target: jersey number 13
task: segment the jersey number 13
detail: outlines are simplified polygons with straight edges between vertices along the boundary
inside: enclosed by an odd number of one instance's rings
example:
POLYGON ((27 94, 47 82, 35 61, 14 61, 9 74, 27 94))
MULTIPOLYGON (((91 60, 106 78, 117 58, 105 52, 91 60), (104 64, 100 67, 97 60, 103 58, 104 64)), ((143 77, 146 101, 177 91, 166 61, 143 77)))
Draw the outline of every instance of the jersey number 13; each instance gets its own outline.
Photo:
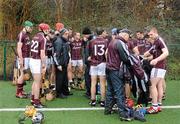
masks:
POLYGON ((99 55, 100 56, 104 55, 105 52, 104 47, 105 49, 105 45, 101 44, 103 45, 94 45, 94 54, 95 56, 99 55))

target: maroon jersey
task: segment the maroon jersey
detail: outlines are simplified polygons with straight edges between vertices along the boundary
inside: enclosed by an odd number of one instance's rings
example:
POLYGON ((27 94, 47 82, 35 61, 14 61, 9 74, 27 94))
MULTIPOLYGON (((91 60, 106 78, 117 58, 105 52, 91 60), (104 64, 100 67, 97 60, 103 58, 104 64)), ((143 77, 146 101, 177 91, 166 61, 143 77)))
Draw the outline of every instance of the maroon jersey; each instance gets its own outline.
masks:
POLYGON ((41 50, 45 50, 46 44, 46 38, 45 38, 43 33, 39 32, 41 33, 37 33, 33 38, 31 46, 31 58, 36 59, 41 59, 40 54, 41 50))
POLYGON ((74 60, 81 60, 82 58, 82 54, 81 51, 82 53, 82 48, 83 42, 81 40, 77 41, 73 40, 70 44, 71 50, 71 59, 74 60))
MULTIPOLYGON (((167 48, 166 44, 165 43, 162 38, 159 37, 159 38, 155 40, 154 44, 152 46, 149 51, 153 56, 153 59, 157 58, 162 54, 162 50, 163 48, 167 48)), ((163 60, 158 62, 154 67, 157 68, 165 69, 166 67, 166 59, 163 60)))
POLYGON ((137 43, 136 40, 131 39, 127 44, 129 52, 132 54, 134 53, 133 50, 136 46, 137 43))
POLYGON ((122 45, 124 45, 124 46, 128 51, 128 47, 123 38, 119 37, 117 38, 116 36, 116 39, 110 42, 108 47, 107 58, 107 65, 106 67, 111 70, 117 70, 115 71, 119 70, 120 66, 122 62, 127 63, 128 63, 129 59, 128 61, 128 57, 123 48, 122 45))
POLYGON ((105 56, 105 52, 107 48, 108 44, 108 41, 105 39, 101 37, 98 37, 94 39, 89 43, 88 50, 89 48, 89 54, 91 58, 91 60, 90 64, 94 66, 96 66, 101 63, 104 62, 106 62, 105 56))
POLYGON ((119 54, 117 46, 117 42, 121 42, 117 40, 113 40, 115 41, 111 41, 108 47, 107 58, 107 68, 111 70, 119 70, 120 66, 121 60, 119 56, 119 54))
POLYGON ((22 57, 24 58, 28 58, 30 56, 29 52, 30 54, 30 44, 31 46, 30 39, 28 33, 21 31, 18 36, 18 42, 21 42, 22 44, 22 48, 21 49, 22 53, 22 57))
POLYGON ((147 41, 144 39, 137 39, 137 44, 140 55, 142 55, 151 48, 151 43, 147 41))
POLYGON ((53 46, 52 41, 48 40, 47 39, 46 46, 46 56, 51 57, 53 54, 53 46))
POLYGON ((145 39, 145 44, 144 53, 148 51, 152 46, 152 44, 146 40, 145 39))

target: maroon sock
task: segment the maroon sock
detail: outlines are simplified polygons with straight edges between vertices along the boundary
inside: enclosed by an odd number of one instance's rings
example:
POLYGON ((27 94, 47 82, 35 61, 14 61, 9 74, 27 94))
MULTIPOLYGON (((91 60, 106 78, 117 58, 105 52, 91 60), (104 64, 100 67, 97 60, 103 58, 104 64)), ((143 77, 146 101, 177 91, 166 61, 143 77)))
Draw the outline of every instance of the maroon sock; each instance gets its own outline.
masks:
POLYGON ((16 93, 18 94, 23 91, 23 84, 17 84, 17 89, 16 93))
POLYGON ((38 99, 34 99, 34 104, 36 104, 36 105, 40 103, 40 100, 38 99))
POLYGON ((32 101, 34 101, 34 95, 32 95, 31 98, 32 101))

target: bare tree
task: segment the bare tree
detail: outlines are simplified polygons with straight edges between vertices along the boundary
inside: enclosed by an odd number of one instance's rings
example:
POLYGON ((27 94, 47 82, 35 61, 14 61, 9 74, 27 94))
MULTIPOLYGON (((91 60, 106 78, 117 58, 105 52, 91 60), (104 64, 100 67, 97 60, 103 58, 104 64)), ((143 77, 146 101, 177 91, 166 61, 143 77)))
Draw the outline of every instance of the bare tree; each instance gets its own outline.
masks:
POLYGON ((55 5, 56 9, 56 14, 57 20, 59 23, 62 19, 63 14, 62 16, 63 12, 63 0, 54 0, 56 7, 55 5))

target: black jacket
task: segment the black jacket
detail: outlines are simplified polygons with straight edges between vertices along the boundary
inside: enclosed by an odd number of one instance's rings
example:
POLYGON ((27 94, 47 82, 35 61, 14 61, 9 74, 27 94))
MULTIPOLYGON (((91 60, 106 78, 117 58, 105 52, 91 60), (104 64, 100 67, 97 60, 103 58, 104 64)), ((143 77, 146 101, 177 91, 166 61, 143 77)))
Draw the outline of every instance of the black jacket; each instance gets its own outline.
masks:
POLYGON ((84 55, 83 53, 84 62, 87 66, 88 65, 91 63, 88 61, 89 53, 89 49, 87 47, 91 41, 94 37, 93 35, 90 35, 88 39, 86 40, 88 41, 83 41, 83 51, 84 55))
POLYGON ((57 36, 57 38, 54 42, 53 44, 54 50, 54 60, 56 65, 59 66, 59 65, 63 66, 67 66, 69 62, 70 57, 69 56, 69 50, 70 50, 68 42, 65 38, 57 36))

